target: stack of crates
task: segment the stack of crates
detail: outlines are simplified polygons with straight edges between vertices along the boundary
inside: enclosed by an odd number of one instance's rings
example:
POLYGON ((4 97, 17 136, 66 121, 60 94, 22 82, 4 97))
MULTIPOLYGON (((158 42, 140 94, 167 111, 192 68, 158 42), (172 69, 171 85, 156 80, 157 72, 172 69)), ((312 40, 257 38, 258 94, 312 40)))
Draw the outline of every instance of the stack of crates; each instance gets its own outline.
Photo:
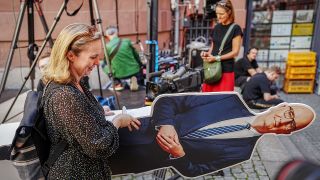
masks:
POLYGON ((313 90, 316 72, 316 54, 317 53, 309 51, 311 52, 290 52, 288 55, 285 78, 284 91, 287 93, 313 93, 313 90))

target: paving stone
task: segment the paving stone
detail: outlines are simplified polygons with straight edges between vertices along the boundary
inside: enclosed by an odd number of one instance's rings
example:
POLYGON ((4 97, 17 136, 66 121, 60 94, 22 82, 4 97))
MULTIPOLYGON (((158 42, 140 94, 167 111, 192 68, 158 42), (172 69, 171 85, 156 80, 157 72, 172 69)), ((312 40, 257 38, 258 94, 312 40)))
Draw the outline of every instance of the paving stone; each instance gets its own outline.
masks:
POLYGON ((262 180, 269 180, 271 179, 267 176, 259 176, 259 179, 262 180))
POLYGON ((251 164, 242 164, 242 168, 245 169, 253 168, 253 164, 249 163, 251 164))
POLYGON ((250 174, 251 173, 255 173, 255 170, 252 168, 245 168, 242 170, 246 173, 250 174))
POLYGON ((129 176, 122 176, 121 180, 130 180, 134 179, 132 175, 127 175, 129 176))
POLYGON ((226 178, 222 177, 214 177, 214 180, 224 180, 226 178))
POLYGON ((262 165, 256 165, 254 169, 256 170, 260 169, 264 169, 266 168, 262 165))
POLYGON ((248 177, 249 179, 252 178, 257 178, 259 176, 254 172, 252 173, 248 173, 248 177))
POLYGON ((236 178, 234 177, 224 177, 225 180, 236 180, 236 178))
POLYGON ((231 168, 227 168, 222 170, 224 171, 222 172, 227 173, 231 173, 231 168))
POLYGON ((148 175, 141 176, 143 177, 143 180, 148 180, 153 179, 153 178, 152 174, 148 174, 148 175))
POLYGON ((220 177, 218 176, 206 175, 208 176, 204 176, 203 178, 204 180, 208 180, 215 179, 215 177, 220 177))
MULTIPOLYGON (((205 180, 205 178, 203 177, 199 177, 195 178, 191 178, 194 180, 205 180)), ((206 177, 210 177, 211 176, 204 176, 206 177)), ((212 176, 211 177, 211 179, 213 179, 212 176)), ((208 179, 209 179, 210 178, 208 178, 208 179)))
POLYGON ((232 173, 239 173, 243 172, 241 168, 233 168, 231 169, 232 173))
POLYGON ((121 180, 121 176, 114 176, 113 175, 112 180, 121 180))
POLYGON ((235 173, 233 174, 237 179, 240 178, 247 178, 247 174, 245 173, 235 173))
POLYGON ((247 180, 261 180, 257 177, 248 177, 247 180))
POLYGON ((252 163, 256 166, 262 166, 263 165, 262 161, 255 161, 252 163))
POLYGON ((148 180, 153 177, 148 178, 150 177, 148 176, 134 176, 133 179, 138 180, 143 180, 148 179, 148 180))
POLYGON ((259 176, 260 175, 267 175, 267 174, 266 170, 262 169, 258 169, 256 170, 259 176))
POLYGON ((260 160, 260 157, 258 156, 253 156, 252 159, 254 161, 260 160))
POLYGON ((233 177, 232 173, 228 172, 230 173, 226 173, 225 172, 224 177, 233 177))

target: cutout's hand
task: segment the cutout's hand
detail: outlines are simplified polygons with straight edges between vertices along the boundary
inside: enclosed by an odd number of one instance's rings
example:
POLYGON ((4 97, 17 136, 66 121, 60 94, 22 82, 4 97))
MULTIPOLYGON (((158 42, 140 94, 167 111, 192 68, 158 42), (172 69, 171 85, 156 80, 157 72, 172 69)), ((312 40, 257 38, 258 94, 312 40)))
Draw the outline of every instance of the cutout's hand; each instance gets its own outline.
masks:
POLYGON ((168 137, 161 135, 158 134, 156 138, 157 142, 161 148, 165 151, 169 153, 175 158, 183 157, 185 154, 185 153, 182 146, 179 142, 179 140, 177 141, 168 137))
POLYGON ((176 131, 173 125, 161 125, 160 129, 158 133, 158 135, 160 135, 168 137, 171 139, 173 139, 177 142, 179 142, 178 136, 176 131))

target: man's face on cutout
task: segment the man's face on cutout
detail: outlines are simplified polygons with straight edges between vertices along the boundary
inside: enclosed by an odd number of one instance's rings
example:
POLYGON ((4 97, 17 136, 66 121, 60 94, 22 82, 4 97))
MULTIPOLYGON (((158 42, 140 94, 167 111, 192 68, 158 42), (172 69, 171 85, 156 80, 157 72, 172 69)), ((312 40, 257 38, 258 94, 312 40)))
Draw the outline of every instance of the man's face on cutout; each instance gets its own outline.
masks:
POLYGON ((295 131, 301 129, 305 127, 314 119, 315 115, 311 110, 304 106, 300 105, 290 105, 286 103, 283 103, 275 107, 269 109, 264 118, 259 119, 259 122, 257 122, 258 126, 255 128, 259 131, 257 132, 265 133, 288 134, 290 134, 295 131))

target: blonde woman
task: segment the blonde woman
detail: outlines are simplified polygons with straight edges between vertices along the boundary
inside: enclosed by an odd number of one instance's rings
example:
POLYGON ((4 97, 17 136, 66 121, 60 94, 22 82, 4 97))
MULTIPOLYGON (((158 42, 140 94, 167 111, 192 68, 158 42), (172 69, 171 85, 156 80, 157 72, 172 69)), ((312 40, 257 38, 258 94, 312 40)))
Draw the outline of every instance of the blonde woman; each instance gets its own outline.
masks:
POLYGON ((124 114, 116 116, 112 122, 106 121, 103 109, 88 89, 86 88, 81 80, 84 76, 89 75, 94 68, 99 64, 99 56, 101 52, 101 43, 99 39, 100 35, 91 26, 84 24, 71 24, 64 28, 58 36, 52 49, 49 63, 44 73, 44 82, 48 85, 43 99, 44 105, 44 114, 47 125, 48 134, 52 144, 50 151, 50 157, 53 153, 53 148, 62 140, 66 141, 68 145, 49 171, 48 179, 111 179, 111 172, 109 167, 108 157, 112 155, 118 147, 119 139, 117 129, 125 127, 138 129, 140 124, 138 120, 128 115, 124 114))
POLYGON ((210 50, 207 52, 202 52, 201 54, 203 61, 210 62, 221 61, 222 67, 222 75, 221 80, 213 84, 208 84, 204 83, 202 86, 202 91, 205 92, 230 91, 234 91, 234 59, 238 54, 240 50, 242 34, 243 34, 240 26, 236 24, 233 28, 226 41, 222 52, 220 57, 218 54, 220 46, 225 35, 230 26, 234 23, 235 19, 235 14, 233 6, 230 0, 222 0, 218 2, 217 1, 215 10, 217 16, 218 24, 214 27, 212 35, 212 42, 210 50))

